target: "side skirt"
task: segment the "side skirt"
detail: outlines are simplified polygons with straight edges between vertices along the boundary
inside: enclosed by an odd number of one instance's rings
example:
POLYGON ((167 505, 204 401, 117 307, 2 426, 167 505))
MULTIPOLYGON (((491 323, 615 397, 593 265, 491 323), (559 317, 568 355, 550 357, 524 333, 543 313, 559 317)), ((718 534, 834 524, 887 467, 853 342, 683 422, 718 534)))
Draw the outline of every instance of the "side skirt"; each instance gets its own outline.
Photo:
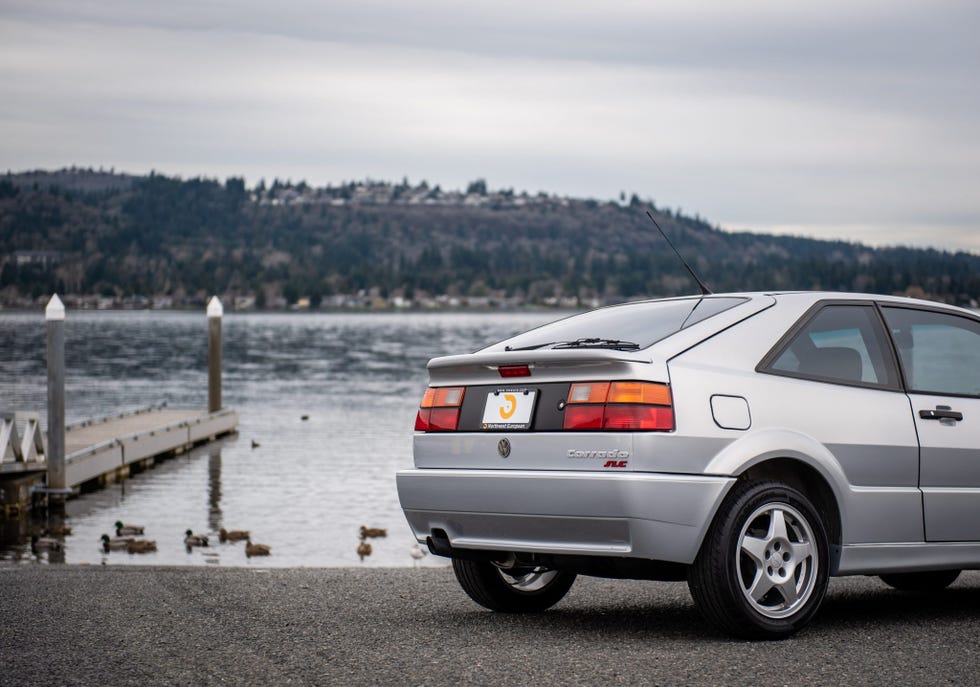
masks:
POLYGON ((838 569, 834 572, 836 576, 906 572, 948 569, 980 569, 980 543, 960 542, 949 543, 917 543, 865 544, 843 545, 838 569))

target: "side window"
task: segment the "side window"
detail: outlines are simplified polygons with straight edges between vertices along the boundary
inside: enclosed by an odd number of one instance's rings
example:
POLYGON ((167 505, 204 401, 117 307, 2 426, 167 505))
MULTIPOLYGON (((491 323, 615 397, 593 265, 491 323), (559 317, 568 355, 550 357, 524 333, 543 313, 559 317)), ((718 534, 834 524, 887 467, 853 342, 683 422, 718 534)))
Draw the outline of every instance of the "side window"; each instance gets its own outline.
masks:
POLYGON ((980 323, 965 317, 928 311, 884 306, 883 312, 900 358, 908 389, 915 392, 941 394, 980 396, 980 323))
POLYGON ((824 381, 888 388, 897 388, 898 378, 879 319, 872 306, 856 305, 828 305, 818 311, 787 341, 764 361, 763 370, 773 373, 824 381))

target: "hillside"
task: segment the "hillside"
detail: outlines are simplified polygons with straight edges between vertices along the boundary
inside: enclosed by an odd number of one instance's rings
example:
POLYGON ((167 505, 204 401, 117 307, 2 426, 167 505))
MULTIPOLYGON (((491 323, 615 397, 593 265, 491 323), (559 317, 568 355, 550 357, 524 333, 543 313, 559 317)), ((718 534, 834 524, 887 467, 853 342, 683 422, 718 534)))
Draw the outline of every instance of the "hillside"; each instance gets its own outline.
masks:
POLYGON ((695 292, 696 287, 644 214, 648 208, 688 260, 714 290, 827 289, 883 293, 910 293, 967 304, 980 298, 980 255, 903 248, 872 249, 859 244, 721 231, 701 219, 658 208, 638 198, 619 203, 490 190, 479 180, 462 193, 421 185, 363 182, 323 188, 280 182, 248 189, 242 180, 179 179, 155 174, 139 177, 76 168, 54 172, 33 172, 0 176, 0 305, 31 307, 55 291, 81 306, 197 306, 210 293, 219 293, 231 307, 301 307, 464 304, 479 305, 541 303, 575 306, 630 298, 695 292))

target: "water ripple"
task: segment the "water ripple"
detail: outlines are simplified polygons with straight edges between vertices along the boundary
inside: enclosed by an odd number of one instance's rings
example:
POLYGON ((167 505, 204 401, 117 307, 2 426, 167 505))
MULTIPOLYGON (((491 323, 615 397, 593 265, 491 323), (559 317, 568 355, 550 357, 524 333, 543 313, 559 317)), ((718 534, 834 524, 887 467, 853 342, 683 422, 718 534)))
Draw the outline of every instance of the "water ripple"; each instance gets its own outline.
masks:
MULTIPOLYGON (((412 425, 426 379, 425 363, 433 356, 471 351, 560 316, 550 313, 226 314, 223 324, 223 400, 240 414, 239 435, 185 454, 129 479, 68 502, 67 513, 74 530, 63 553, 51 553, 51 562, 124 564, 308 566, 412 566, 409 551, 414 542, 396 499, 394 471, 411 466, 412 425), (142 556, 101 552, 98 539, 117 520, 145 523, 148 537, 158 541, 158 552, 142 556), (222 527, 251 530, 254 540, 272 546, 272 557, 248 560, 241 542, 187 551, 182 543, 184 529, 211 533, 222 527), (359 525, 388 528, 389 537, 373 541, 373 554, 361 563, 356 553, 359 525)), ((207 323, 203 313, 163 312, 69 312, 66 322, 66 410, 69 422, 164 402, 173 407, 205 407, 207 402, 207 323)), ((46 404, 45 325, 38 313, 0 313, 0 394, 6 410, 33 410, 43 415, 46 404)), ((30 562, 29 535, 44 523, 37 519, 0 521, 0 560, 30 562)), ((444 564, 444 559, 425 558, 425 565, 444 564)))

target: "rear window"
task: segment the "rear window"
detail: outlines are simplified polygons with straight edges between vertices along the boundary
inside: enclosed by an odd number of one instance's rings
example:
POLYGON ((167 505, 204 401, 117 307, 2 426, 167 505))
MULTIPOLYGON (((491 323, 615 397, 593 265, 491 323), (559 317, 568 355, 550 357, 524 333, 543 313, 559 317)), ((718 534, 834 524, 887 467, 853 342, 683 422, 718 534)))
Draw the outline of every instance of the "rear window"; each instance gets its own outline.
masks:
POLYGON ((624 350, 648 347, 684 329, 730 309, 748 300, 740 297, 703 297, 671 300, 635 302, 602 308, 547 324, 493 345, 483 350, 546 349, 552 347, 566 347, 585 348, 594 347, 615 348, 620 347, 608 342, 621 342, 624 350), (583 342, 571 347, 571 342, 583 342))
POLYGON ((787 341, 785 337, 760 365, 760 370, 776 374, 825 382, 893 389, 898 386, 897 372, 890 356, 886 337, 872 305, 832 304, 805 315, 806 321, 787 341))

